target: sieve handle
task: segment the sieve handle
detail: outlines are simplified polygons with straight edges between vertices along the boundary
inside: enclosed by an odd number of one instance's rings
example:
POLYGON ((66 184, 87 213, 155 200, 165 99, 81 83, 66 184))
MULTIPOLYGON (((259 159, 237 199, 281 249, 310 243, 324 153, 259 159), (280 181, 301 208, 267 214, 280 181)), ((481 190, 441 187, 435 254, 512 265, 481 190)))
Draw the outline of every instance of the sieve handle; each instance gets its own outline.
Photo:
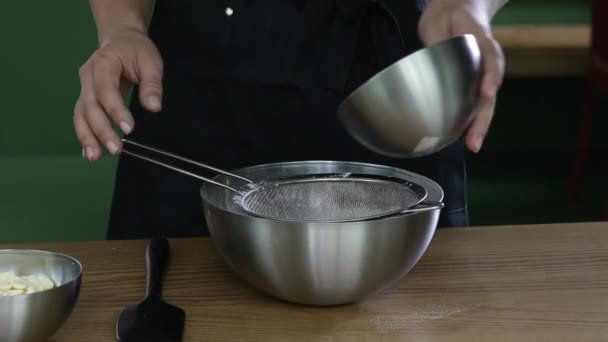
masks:
MULTIPOLYGON (((126 154, 172 170, 213 184, 224 188, 236 193, 240 192, 234 188, 227 185, 179 168, 153 159, 131 151, 123 147, 122 152, 126 154)), ((168 156, 205 168, 233 177, 240 179, 249 183, 252 182, 246 178, 200 163, 186 158, 181 157, 171 153, 160 150, 137 143, 130 141, 126 139, 122 139, 124 142, 168 156)))
POLYGON ((154 152, 173 158, 207 169, 213 171, 226 175, 230 177, 236 178, 249 183, 252 183, 252 181, 246 178, 215 167, 180 156, 170 152, 155 148, 123 138, 122 141, 129 144, 154 152))
POLYGON ((433 201, 422 201, 422 202, 418 204, 413 207, 400 212, 399 214, 404 214, 422 212, 434 210, 441 209, 445 206, 443 202, 433 201))

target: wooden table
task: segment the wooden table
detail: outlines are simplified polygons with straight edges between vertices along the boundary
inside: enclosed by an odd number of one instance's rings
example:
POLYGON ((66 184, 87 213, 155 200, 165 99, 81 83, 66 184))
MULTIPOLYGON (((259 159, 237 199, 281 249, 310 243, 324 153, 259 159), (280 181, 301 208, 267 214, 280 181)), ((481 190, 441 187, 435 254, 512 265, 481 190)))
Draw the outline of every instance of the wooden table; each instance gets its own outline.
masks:
MULTIPOLYGON (((208 239, 171 240, 172 257, 165 285, 165 299, 183 308, 188 312, 184 341, 405 341, 606 341, 608 337, 608 223, 582 224, 467 228, 438 231, 427 253, 413 271, 395 287, 358 304, 326 308, 300 306, 278 301, 254 290, 228 270, 208 239)), ((81 296, 73 315, 51 341, 113 341, 116 316, 125 305, 141 300, 144 289, 144 252, 147 241, 121 241, 9 246, 40 248, 67 253, 80 259, 85 267, 81 296)))

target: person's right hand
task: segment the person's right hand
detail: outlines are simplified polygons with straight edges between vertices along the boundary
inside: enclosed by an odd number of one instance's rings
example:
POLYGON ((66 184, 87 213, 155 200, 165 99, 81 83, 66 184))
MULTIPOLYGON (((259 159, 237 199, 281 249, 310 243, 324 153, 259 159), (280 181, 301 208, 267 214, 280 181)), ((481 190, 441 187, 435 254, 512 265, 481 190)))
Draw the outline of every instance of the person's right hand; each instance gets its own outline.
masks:
POLYGON ((82 66, 79 71, 81 86, 81 92, 74 109, 74 124, 77 137, 81 144, 83 157, 90 161, 98 160, 101 156, 103 151, 102 144, 113 155, 117 154, 122 148, 121 140, 113 127, 114 122, 126 135, 134 129, 134 120, 125 104, 124 97, 133 84, 139 84, 139 99, 146 110, 153 112, 161 111, 163 65, 159 52, 151 40, 143 33, 134 31, 121 33, 103 42, 100 46, 82 66))

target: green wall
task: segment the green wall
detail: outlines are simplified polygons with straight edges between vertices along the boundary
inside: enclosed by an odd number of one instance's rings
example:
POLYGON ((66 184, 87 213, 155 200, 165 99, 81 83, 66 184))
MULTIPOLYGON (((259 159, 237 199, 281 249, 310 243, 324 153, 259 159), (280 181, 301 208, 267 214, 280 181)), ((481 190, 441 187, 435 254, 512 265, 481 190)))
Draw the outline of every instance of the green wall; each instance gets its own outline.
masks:
MULTIPOLYGON (((96 36, 87 1, 3 1, 0 5, 0 36, 3 47, 0 56, 0 97, 2 120, 0 127, 0 242, 103 239, 111 195, 115 160, 107 156, 99 163, 91 164, 81 159, 79 146, 73 132, 72 119, 73 106, 79 92, 78 69, 96 47, 96 36)), ((500 97, 495 121, 484 151, 479 156, 469 156, 472 224, 529 223, 594 218, 595 211, 576 210, 576 215, 565 215, 564 181, 571 158, 582 91, 580 78, 554 80, 532 79, 517 80, 507 79, 500 97), (540 215, 530 208, 539 203, 551 204, 540 215), (516 191, 522 184, 528 184, 523 193, 516 191), (541 176, 545 183, 536 181, 541 176)), ((585 1, 548 1, 512 0, 508 7, 496 18, 496 23, 583 23, 589 20, 585 1)))
POLYGON ((0 39, 2 46, 0 57, 0 110, 2 121, 0 128, 0 242, 82 240, 103 238, 112 186, 114 159, 106 158, 98 164, 89 164, 80 158, 80 148, 74 133, 72 123, 73 107, 79 93, 78 68, 96 47, 96 33, 87 1, 1 1, 0 6, 0 39))
POLYGON ((495 18, 494 23, 499 25, 506 24, 533 24, 537 25, 546 24, 584 24, 589 22, 590 18, 590 14, 589 9, 591 0, 510 0, 504 8, 499 12, 495 18))
POLYGON ((3 82, 0 90, 4 123, 0 128, 0 155, 79 154, 80 150, 73 133, 72 122, 73 105, 79 93, 78 68, 86 59, 96 46, 96 35, 91 16, 88 10, 88 1, 1 1, 0 6, 0 35, 3 48, 0 57, 0 65, 3 82))

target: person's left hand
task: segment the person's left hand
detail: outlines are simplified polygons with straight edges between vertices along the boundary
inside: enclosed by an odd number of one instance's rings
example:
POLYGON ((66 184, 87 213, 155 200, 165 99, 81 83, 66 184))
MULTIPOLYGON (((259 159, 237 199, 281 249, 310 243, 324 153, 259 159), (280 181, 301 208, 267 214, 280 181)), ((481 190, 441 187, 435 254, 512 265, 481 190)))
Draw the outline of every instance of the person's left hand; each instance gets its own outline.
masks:
POLYGON ((504 56, 501 48, 492 35, 491 24, 492 17, 506 2, 506 0, 431 0, 423 13, 418 28, 421 41, 427 46, 456 35, 465 34, 472 34, 477 38, 484 61, 484 67, 480 90, 482 100, 477 116, 467 131, 466 144, 471 151, 476 152, 480 150, 490 126, 494 112, 497 92, 502 83, 505 63, 504 56))

